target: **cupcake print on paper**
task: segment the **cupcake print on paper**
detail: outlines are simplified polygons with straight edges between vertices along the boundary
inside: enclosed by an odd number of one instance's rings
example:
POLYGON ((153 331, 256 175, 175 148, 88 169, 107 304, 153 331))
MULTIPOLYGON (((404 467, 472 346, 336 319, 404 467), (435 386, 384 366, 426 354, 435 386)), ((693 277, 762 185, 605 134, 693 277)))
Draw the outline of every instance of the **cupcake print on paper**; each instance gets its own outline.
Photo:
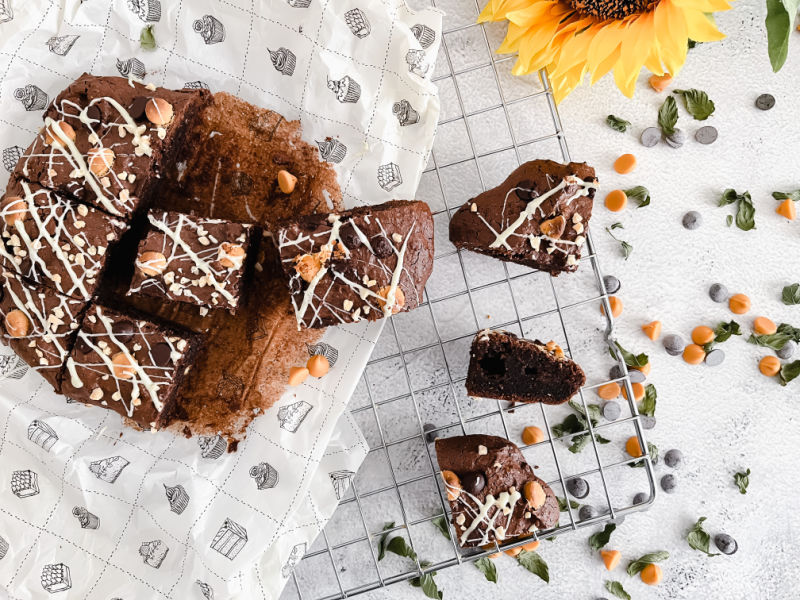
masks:
POLYGON ((296 64, 296 56, 289 50, 283 47, 281 47, 274 51, 269 49, 268 50, 271 61, 275 69, 282 74, 288 76, 293 75, 296 64))
POLYGON ((17 88, 14 92, 14 96, 23 106, 26 111, 34 111, 43 110, 46 106, 48 102, 48 95, 40 88, 33 84, 29 84, 23 87, 17 88))
POLYGON ((205 44, 209 45, 219 43, 225 40, 225 29, 222 23, 217 19, 210 15, 205 15, 201 18, 193 21, 193 30, 197 33, 201 35, 205 44))
POLYGON ((148 23, 156 22, 160 20, 161 16, 161 4, 160 0, 128 0, 128 8, 142 21, 148 23))
POLYGON ((346 145, 336 139, 328 138, 322 141, 316 141, 322 159, 332 163, 340 163, 345 158, 347 151, 346 145))
POLYGON ((348 76, 345 76, 338 80, 334 80, 328 79, 327 84, 328 89, 332 91, 339 102, 344 103, 355 103, 359 100, 361 93, 361 87, 357 82, 348 76))

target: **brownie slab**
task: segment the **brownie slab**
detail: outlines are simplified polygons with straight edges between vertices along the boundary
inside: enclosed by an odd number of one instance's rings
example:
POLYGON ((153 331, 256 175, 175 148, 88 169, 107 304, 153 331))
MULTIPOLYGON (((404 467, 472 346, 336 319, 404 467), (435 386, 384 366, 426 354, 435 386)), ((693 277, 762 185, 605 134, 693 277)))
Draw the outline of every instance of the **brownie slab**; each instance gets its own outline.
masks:
POLYGON ((142 428, 160 428, 167 423, 174 408, 176 393, 186 372, 191 368, 194 356, 200 344, 200 338, 190 332, 158 324, 135 315, 121 313, 92 303, 84 316, 73 348, 67 361, 61 391, 74 400, 109 408, 127 417, 142 428))
POLYGON ((449 227, 449 239, 458 247, 549 272, 554 275, 577 270, 592 210, 593 200, 597 184, 594 169, 583 163, 560 164, 550 160, 535 160, 523 164, 510 174, 502 184, 469 200, 452 216, 449 227))
POLYGON ((94 295, 106 264, 109 247, 118 241, 128 227, 126 222, 66 198, 35 184, 13 179, 0 203, 0 256, 4 265, 29 279, 71 297, 87 300, 94 295))
POLYGON ((0 268, 0 331, 3 341, 22 359, 45 378, 58 393, 61 389, 61 372, 74 343, 80 321, 87 304, 83 301, 64 296, 42 286, 25 281, 13 272, 0 268))
POLYGON ((481 546, 495 542, 501 543, 510 539, 532 535, 538 530, 551 528, 557 524, 560 514, 558 502, 551 488, 536 476, 520 450, 511 442, 500 437, 485 435, 466 435, 435 440, 435 448, 452 514, 452 520, 458 542, 461 547, 481 546))
POLYGON ((152 211, 148 215, 150 230, 139 244, 134 273, 128 295, 139 293, 197 305, 206 309, 213 308, 236 309, 242 295, 248 256, 252 257, 253 238, 257 230, 251 225, 216 219, 197 217, 176 212, 152 211))
POLYGON ((116 216, 129 218, 142 203, 146 203, 174 149, 182 145, 186 127, 209 100, 208 90, 169 90, 119 77, 98 77, 84 74, 57 96, 44 115, 45 126, 19 160, 15 174, 46 187, 72 196, 116 216))
POLYGON ((466 386, 469 395, 518 402, 540 402, 548 404, 560 404, 569 400, 585 382, 585 374, 579 365, 565 356, 563 350, 552 341, 546 344, 539 341, 520 338, 512 333, 503 331, 483 330, 478 333, 472 342, 466 386))
POLYGON ((425 203, 417 201, 391 201, 384 204, 337 213, 316 214, 278 227, 276 238, 282 264, 287 275, 298 327, 319 327, 368 319, 375 320, 398 312, 416 308, 422 302, 424 286, 433 267, 433 222, 430 210, 425 203))

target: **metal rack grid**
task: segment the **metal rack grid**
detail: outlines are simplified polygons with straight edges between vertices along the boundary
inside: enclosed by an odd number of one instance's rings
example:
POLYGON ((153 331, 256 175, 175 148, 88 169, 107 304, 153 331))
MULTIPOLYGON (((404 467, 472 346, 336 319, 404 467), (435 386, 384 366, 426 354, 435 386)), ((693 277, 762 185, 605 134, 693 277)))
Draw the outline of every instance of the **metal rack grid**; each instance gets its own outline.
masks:
POLYGON ((492 433, 517 442, 531 464, 561 498, 567 498, 566 481, 573 477, 585 477, 594 489, 593 506, 601 505, 598 515, 582 521, 569 501, 557 527, 535 534, 541 539, 612 521, 651 504, 657 491, 650 456, 634 459, 621 452, 626 438, 635 434, 642 448, 647 448, 626 365, 615 345, 613 319, 590 232, 579 272, 554 279, 547 274, 458 251, 446 243, 448 218, 469 196, 448 197, 447 171, 469 165, 481 192, 498 184, 486 168, 502 178, 520 163, 542 153, 548 142, 557 144, 560 160, 571 161, 547 74, 528 78, 524 94, 509 94, 501 81, 515 57, 492 55, 492 26, 474 24, 477 13, 444 31, 435 81, 441 88, 452 83, 457 114, 440 117, 437 143, 448 124, 463 125, 469 155, 444 160, 436 145, 420 189, 420 198, 431 203, 437 227, 437 255, 424 302, 417 310, 390 318, 350 407, 370 443, 370 453, 329 524, 295 570, 282 597, 315 600, 345 598, 518 546, 531 540, 512 541, 486 549, 462 549, 456 544, 432 443, 434 438, 469 433, 492 433), (469 344, 477 331, 487 326, 545 339, 548 332, 587 372, 587 384, 580 390, 577 406, 587 413, 592 391, 608 381, 618 381, 625 391, 627 414, 612 422, 589 423, 586 430, 556 438, 550 427, 575 408, 532 404, 522 405, 467 397, 464 388, 469 344), (513 107, 533 101, 545 104, 549 132, 520 140, 512 122, 513 107), (459 78, 486 72, 500 99, 472 109, 472 98, 465 98, 459 78), (504 118, 511 144, 504 144, 499 134, 496 147, 484 150, 476 142, 476 120, 492 115, 504 118), (383 534, 402 535, 418 556, 413 560, 394 557, 378 560, 378 541, 383 534), (464 44, 463 40, 480 41, 488 52, 486 61, 455 60, 452 45, 464 44), (532 447, 520 443, 518 431, 535 422, 540 423, 548 438, 532 447), (596 365, 609 355, 623 375, 615 380, 608 374, 598 375, 596 365), (572 455, 567 446, 576 438, 589 435, 589 442, 581 453, 572 455), (631 502, 634 491, 649 491, 649 500, 637 506, 631 502), (435 529, 434 520, 446 519, 449 539, 435 529), (512 156, 507 168, 494 163, 493 158, 512 156), (481 314, 485 307, 501 315, 481 314), (510 307, 500 307, 503 298, 510 300, 510 307))

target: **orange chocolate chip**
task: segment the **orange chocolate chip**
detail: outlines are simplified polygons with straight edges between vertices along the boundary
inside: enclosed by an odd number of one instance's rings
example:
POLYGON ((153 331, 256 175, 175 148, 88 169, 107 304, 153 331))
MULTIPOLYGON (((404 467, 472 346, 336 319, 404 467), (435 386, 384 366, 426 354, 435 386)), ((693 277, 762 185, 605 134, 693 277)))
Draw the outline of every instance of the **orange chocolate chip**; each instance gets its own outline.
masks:
MULTIPOLYGON (((397 314, 405 304, 405 297, 401 288, 397 286, 394 294, 395 300, 391 310, 392 314, 397 314)), ((390 286, 386 286, 378 289, 378 295, 384 299, 378 301, 381 307, 384 308, 386 304, 386 300, 390 290, 390 286)))
POLYGON ((309 375, 309 368, 295 366, 290 368, 289 373, 289 378, 288 382, 290 386, 296 386, 301 384, 309 375))
POLYGON ((772 376, 777 375, 781 368, 781 364, 779 359, 775 356, 765 356, 760 360, 759 365, 759 369, 762 374, 766 376, 772 376))
POLYGON ((715 337, 715 333, 710 327, 704 326, 698 326, 693 329, 691 337, 694 343, 701 346, 709 343, 713 341, 715 337))
POLYGON ((310 374, 314 377, 318 378, 322 377, 328 373, 330 369, 330 364, 327 358, 323 355, 315 355, 310 357, 306 366, 310 374))
POLYGON ((523 487, 523 494, 529 505, 533 510, 537 510, 543 506, 546 500, 546 495, 540 483, 536 481, 527 481, 523 487))
POLYGON ((729 307, 732 312, 736 314, 745 314, 751 309, 751 301, 747 295, 739 293, 732 296, 729 300, 729 307))
POLYGON ((169 124, 172 120, 173 116, 173 106, 164 99, 155 97, 157 98, 150 98, 145 105, 145 114, 148 120, 155 125, 162 126, 169 124))
POLYGON ((651 563, 651 564, 646 565, 640 574, 641 580, 648 585, 656 585, 662 581, 663 575, 661 567, 659 565, 651 563))
POLYGON ((616 568, 619 564, 621 559, 621 555, 620 551, 616 550, 601 550, 600 553, 602 557, 604 563, 607 570, 611 571, 616 568))
POLYGON ((627 204, 627 195, 623 190, 617 189, 608 193, 605 199, 605 205, 611 212, 618 212, 624 209, 627 204))
POLYGON ((540 442, 544 440, 544 433, 542 429, 536 426, 528 426, 523 429, 521 436, 523 443, 527 445, 532 445, 540 442))
MULTIPOLYGON (((640 383, 632 383, 631 385, 633 392, 634 398, 637 402, 642 400, 645 395, 645 388, 644 384, 640 383)), ((626 399, 628 398, 626 388, 622 386, 622 394, 626 399)))
POLYGON ((776 209, 776 213, 790 220, 794 220, 796 217, 796 209, 793 199, 788 198, 781 202, 776 209))
POLYGON ((703 347, 697 344, 688 344, 685 348, 682 355, 685 362, 693 365, 700 364, 705 359, 706 353, 703 347))
POLYGON ((278 185, 281 191, 285 194, 290 194, 294 191, 297 181, 297 177, 285 170, 279 170, 277 177, 278 185))
POLYGON ((103 177, 109 173, 114 163, 115 155, 111 148, 104 147, 102 148, 94 148, 90 149, 87 155, 88 159, 88 165, 91 172, 98 177, 103 177))
POLYGON ((45 131, 45 145, 62 146, 63 144, 63 136, 72 141, 76 140, 76 132, 70 124, 64 121, 57 121, 50 124, 45 131))
POLYGON ((26 336, 30 331, 31 327, 31 323, 25 313, 20 310, 16 309, 9 312, 5 317, 5 328, 8 335, 13 338, 20 338, 26 336))
POLYGON ((136 267, 148 277, 154 277, 159 275, 164 272, 167 266, 167 260, 164 254, 153 251, 146 251, 139 256, 136 262, 136 267))
MULTIPOLYGON (((623 308, 623 303, 618 297, 614 296, 609 296, 608 299, 613 317, 618 317, 622 314, 623 308)), ((601 314, 605 314, 605 309, 603 304, 601 302, 601 314)))
POLYGON ((626 442, 625 448, 627 453, 632 457, 637 458, 643 456, 643 454, 639 440, 637 436, 631 436, 626 442))
POLYGON ((620 156, 614 163, 614 168, 617 173, 622 174, 627 174, 631 172, 635 169, 637 161, 634 155, 629 153, 627 153, 620 156))
POLYGON ((672 76, 668 74, 662 75, 652 75, 649 79, 649 83, 652 89, 657 92, 662 92, 666 90, 673 80, 672 76))
POLYGON ((650 323, 646 324, 641 327, 646 336, 650 339, 654 341, 660 337, 662 329, 662 323, 656 320, 650 323))
POLYGON ((566 227, 566 218, 562 215, 559 216, 543 221, 540 226, 540 232, 549 237, 555 239, 560 239, 566 227))
POLYGON ((17 222, 26 218, 27 212, 27 205, 21 197, 17 196, 8 196, 0 204, 0 214, 7 225, 13 225, 17 222))
POLYGON ((133 378, 136 373, 137 362, 134 358, 123 352, 118 352, 112 356, 111 360, 113 367, 113 373, 116 378, 124 380, 133 378))
POLYGON ((602 385, 597 388, 597 393, 602 399, 607 400, 611 400, 616 398, 620 395, 621 389, 620 385, 616 382, 612 382, 607 384, 602 385))
POLYGON ((454 472, 447 470, 442 470, 441 474, 446 486, 448 500, 454 501, 459 497, 462 490, 460 480, 454 472))
POLYGON ((777 332, 777 325, 770 319, 766 317, 761 316, 754 319, 753 328, 756 334, 761 335, 771 335, 777 332))
POLYGON ((514 557, 518 556, 523 550, 530 552, 534 551, 538 548, 540 543, 537 539, 520 546, 504 551, 506 555, 514 557))

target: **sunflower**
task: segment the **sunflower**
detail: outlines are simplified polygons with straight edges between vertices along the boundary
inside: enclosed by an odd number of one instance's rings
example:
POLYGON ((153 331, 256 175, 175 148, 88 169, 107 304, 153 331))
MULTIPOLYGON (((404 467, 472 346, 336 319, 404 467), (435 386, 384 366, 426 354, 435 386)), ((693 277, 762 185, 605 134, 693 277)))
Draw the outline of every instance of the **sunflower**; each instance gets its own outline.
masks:
POLYGON ((702 42, 716 41, 725 38, 713 22, 712 13, 732 8, 726 0, 490 0, 478 18, 479 22, 508 20, 508 32, 497 53, 519 53, 512 72, 518 76, 546 68, 551 81, 555 98, 558 103, 579 85, 588 72, 593 84, 612 70, 617 87, 629 98, 633 95, 638 74, 644 66, 656 75, 677 75, 686 59, 689 41, 702 42))

